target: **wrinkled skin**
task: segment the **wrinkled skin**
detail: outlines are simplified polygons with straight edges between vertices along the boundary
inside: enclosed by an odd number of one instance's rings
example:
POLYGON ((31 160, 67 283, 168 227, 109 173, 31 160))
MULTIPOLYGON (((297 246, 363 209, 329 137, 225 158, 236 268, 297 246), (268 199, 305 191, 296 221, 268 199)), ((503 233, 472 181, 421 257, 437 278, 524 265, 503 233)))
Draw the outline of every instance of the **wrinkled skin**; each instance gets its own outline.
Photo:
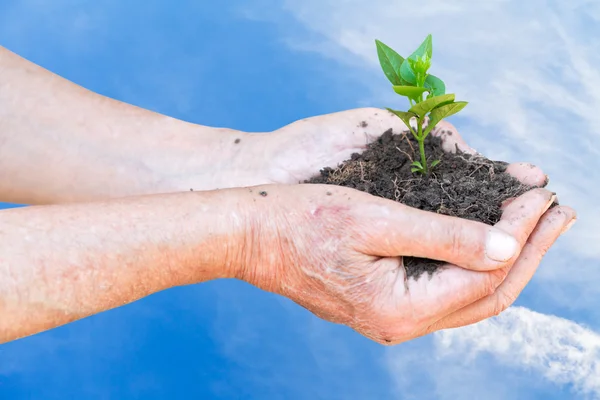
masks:
MULTIPOLYGON (((323 319, 347 325, 366 337, 383 344, 395 344, 439 330, 467 325, 498 314, 511 305, 531 278, 548 248, 576 219, 575 211, 565 206, 549 208, 556 196, 544 189, 534 189, 506 204, 502 219, 493 227, 479 223, 422 211, 351 189, 327 185, 272 185, 249 189, 254 200, 247 202, 249 237, 238 276, 256 286, 286 296, 323 319), (517 239, 518 248, 514 256, 503 260, 491 260, 486 253, 486 237, 492 229, 506 233, 517 239), (406 278, 401 256, 425 257, 448 262, 431 277, 424 275, 416 280, 406 278)), ((296 183, 311 176, 324 166, 335 166, 392 126, 397 133, 405 127, 400 120, 378 109, 360 109, 298 121, 275 132, 272 143, 277 143, 272 154, 270 176, 273 183, 296 183), (364 129, 359 126, 363 120, 367 125, 364 129)), ((528 164, 511 164, 507 171, 523 182, 532 185, 541 185, 547 180, 541 170, 528 164)), ((451 124, 442 121, 433 133, 443 138, 445 148, 472 152, 451 124)))

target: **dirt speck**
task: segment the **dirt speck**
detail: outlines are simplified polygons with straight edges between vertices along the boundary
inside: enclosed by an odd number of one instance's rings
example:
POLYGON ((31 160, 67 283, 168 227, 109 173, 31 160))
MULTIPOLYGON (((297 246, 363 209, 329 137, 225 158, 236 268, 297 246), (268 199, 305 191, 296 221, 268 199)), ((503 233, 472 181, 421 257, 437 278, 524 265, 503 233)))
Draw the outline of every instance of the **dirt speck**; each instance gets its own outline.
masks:
POLYGON ((259 194, 260 196, 265 197, 269 194, 265 191, 260 191, 259 194))

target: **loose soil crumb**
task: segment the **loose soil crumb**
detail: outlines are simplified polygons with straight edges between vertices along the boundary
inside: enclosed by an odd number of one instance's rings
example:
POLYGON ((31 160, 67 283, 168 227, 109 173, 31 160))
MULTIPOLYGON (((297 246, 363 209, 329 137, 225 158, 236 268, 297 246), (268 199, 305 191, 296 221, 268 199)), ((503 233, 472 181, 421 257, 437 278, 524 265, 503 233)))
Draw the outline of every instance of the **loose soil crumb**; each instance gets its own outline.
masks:
MULTIPOLYGON (((455 154, 443 152, 440 138, 429 135, 424 146, 430 163, 437 159, 442 160, 426 178, 410 171, 412 161, 419 159, 417 142, 410 133, 393 134, 391 128, 362 153, 356 154, 336 168, 324 168, 319 174, 304 183, 339 185, 352 188, 402 203, 419 209, 477 221, 492 225, 499 221, 501 214, 501 205, 504 200, 521 195, 530 189, 505 172, 508 163, 492 161, 481 156, 473 156, 459 152, 455 154)), ((405 257, 404 262, 408 278, 418 279, 426 271, 430 277, 442 265, 440 261, 410 257, 405 257)))

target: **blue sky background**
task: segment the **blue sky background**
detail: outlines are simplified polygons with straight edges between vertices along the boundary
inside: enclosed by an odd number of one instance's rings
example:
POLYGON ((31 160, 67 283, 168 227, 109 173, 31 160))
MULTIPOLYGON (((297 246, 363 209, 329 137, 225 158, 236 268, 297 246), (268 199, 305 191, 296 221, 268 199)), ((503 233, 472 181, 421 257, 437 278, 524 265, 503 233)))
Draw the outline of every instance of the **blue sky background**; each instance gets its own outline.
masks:
POLYGON ((344 327, 326 323, 287 300, 236 281, 220 281, 166 291, 120 308, 47 332, 0 346, 0 399, 129 398, 362 399, 389 398, 414 399, 545 399, 600 398, 600 257, 597 203, 600 161, 600 93, 600 8, 595 1, 492 1, 466 7, 465 2, 442 0, 416 2, 373 0, 294 0, 164 1, 70 0, 5 0, 0 3, 0 44, 19 54, 93 91, 166 114, 200 124, 266 132, 303 117, 363 106, 392 106, 398 102, 378 68, 372 40, 378 38, 406 54, 431 32, 434 38, 434 73, 446 80, 451 91, 471 103, 462 116, 452 120, 474 147, 493 158, 537 163, 551 176, 551 187, 559 193, 561 202, 577 207, 581 220, 546 257, 539 272, 512 309, 497 318, 466 328, 444 332, 391 348, 377 346, 344 327))

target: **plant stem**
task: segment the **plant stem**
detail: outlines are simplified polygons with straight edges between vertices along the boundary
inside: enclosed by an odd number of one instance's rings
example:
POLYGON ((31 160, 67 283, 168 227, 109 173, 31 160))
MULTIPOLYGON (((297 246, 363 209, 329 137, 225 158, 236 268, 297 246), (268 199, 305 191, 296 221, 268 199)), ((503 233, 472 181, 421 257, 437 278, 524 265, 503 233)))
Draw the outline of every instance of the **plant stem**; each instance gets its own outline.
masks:
POLYGON ((419 144, 419 148, 421 160, 421 164, 423 168, 423 174, 427 174, 428 170, 427 161, 425 154, 424 144, 424 140, 425 138, 423 134, 422 123, 424 122, 419 117, 418 122, 418 137, 417 139, 419 144))
POLYGON ((419 143, 419 147, 421 159, 421 163, 423 167, 423 173, 426 174, 428 173, 428 169, 426 157, 425 158, 424 140, 420 140, 419 143))

